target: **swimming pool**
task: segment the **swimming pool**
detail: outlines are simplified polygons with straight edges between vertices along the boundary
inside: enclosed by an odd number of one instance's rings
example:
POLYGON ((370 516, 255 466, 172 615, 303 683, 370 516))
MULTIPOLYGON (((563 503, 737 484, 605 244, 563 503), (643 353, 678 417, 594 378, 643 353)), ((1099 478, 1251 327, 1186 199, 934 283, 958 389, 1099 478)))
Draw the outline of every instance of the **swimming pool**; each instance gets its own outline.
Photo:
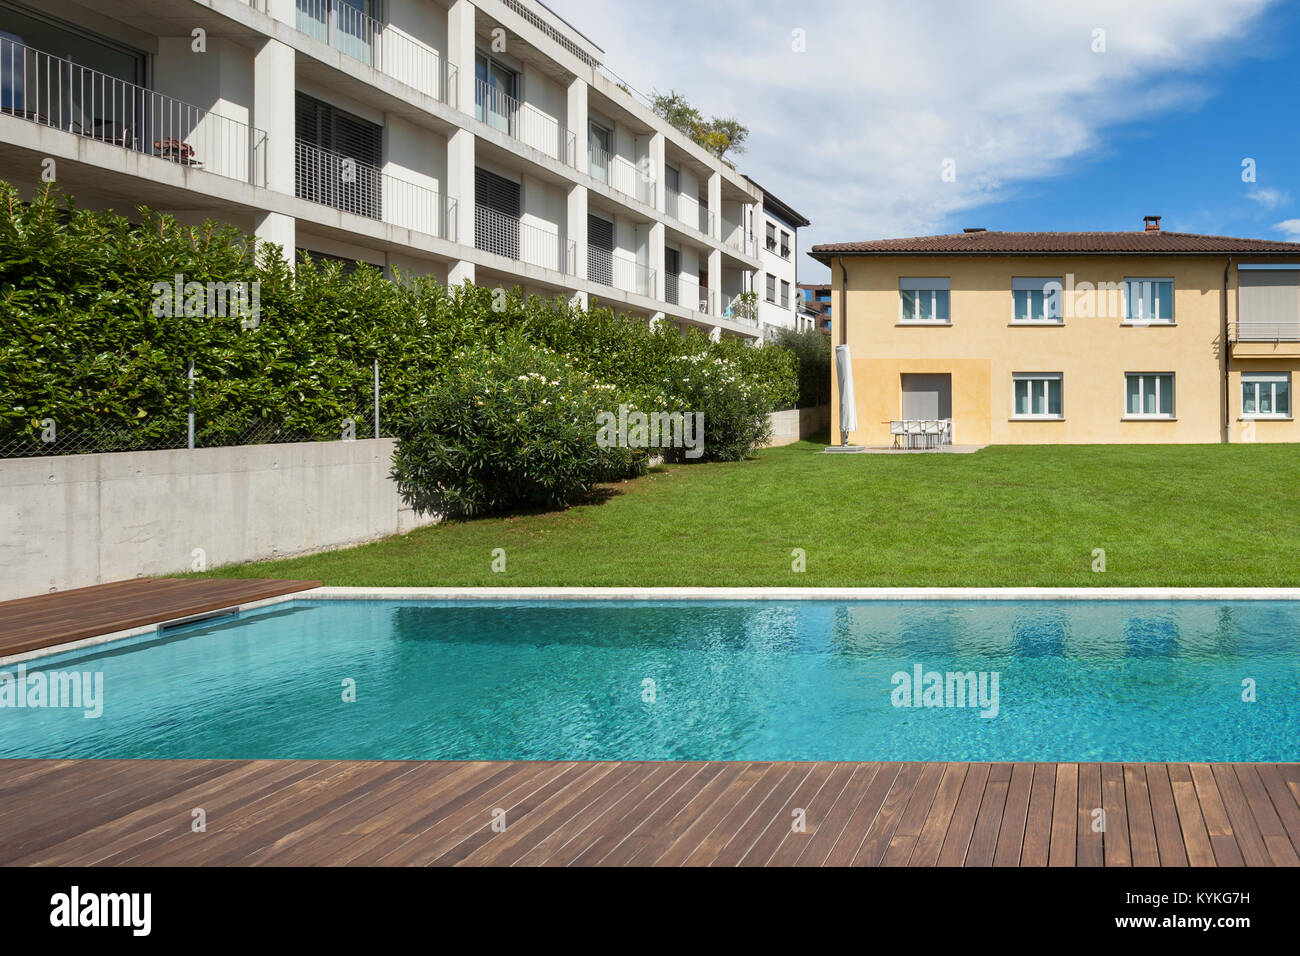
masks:
POLYGON ((295 600, 242 614, 27 662, 27 679, 56 672, 101 676, 102 714, 86 718, 84 708, 12 707, 18 664, 0 667, 10 678, 10 705, 0 707, 0 757, 444 759, 988 760, 1293 761, 1300 759, 1300 601, 515 601, 295 600))

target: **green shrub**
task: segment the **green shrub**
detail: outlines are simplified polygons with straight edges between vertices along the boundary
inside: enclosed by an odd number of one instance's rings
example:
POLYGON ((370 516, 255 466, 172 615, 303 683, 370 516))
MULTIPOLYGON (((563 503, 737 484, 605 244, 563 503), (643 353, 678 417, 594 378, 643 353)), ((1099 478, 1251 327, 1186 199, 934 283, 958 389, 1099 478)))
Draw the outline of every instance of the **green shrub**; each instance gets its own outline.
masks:
POLYGON ((797 407, 813 407, 830 403, 832 349, 829 336, 817 329, 810 329, 799 332, 789 329, 781 329, 776 336, 773 344, 793 352, 798 364, 798 390, 797 407))
POLYGON ((596 482, 631 476, 643 466, 646 454, 619 447, 602 447, 596 442, 598 413, 618 406, 617 389, 576 368, 571 360, 515 337, 494 349, 457 352, 453 369, 397 427, 399 440, 391 472, 405 501, 418 510, 465 517, 525 507, 563 507, 583 498, 596 482))

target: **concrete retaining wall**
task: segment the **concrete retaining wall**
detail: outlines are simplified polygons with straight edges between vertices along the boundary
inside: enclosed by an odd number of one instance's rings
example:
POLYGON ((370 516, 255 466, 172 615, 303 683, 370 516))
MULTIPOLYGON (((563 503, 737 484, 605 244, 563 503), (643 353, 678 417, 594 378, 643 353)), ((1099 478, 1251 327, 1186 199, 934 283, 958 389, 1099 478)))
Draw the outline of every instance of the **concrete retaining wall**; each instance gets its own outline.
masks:
POLYGON ((201 558, 208 566, 280 557, 370 540, 432 522, 432 516, 418 516, 403 505, 389 473, 395 439, 362 440, 67 456, 0 461, 0 600, 134 577, 185 571, 201 558))
POLYGON ((767 446, 772 447, 788 445, 829 429, 830 423, 830 405, 780 411, 769 414, 773 424, 773 435, 767 446))

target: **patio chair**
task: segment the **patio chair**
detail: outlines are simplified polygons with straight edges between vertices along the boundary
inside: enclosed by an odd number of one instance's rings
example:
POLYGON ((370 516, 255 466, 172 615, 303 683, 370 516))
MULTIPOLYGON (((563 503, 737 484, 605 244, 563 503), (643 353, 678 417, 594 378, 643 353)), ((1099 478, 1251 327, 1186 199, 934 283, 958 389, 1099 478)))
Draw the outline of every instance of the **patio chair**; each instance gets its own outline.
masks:
POLYGON ((944 431, 943 423, 937 420, 927 420, 922 423, 922 427, 926 448, 934 448, 941 445, 944 431))
POLYGON ((892 441, 892 448, 899 449, 903 447, 903 441, 906 434, 905 427, 905 422, 898 420, 891 420, 889 423, 890 433, 892 441))
POLYGON ((918 447, 921 439, 921 422, 917 420, 906 420, 902 423, 904 430, 904 448, 911 449, 918 447))

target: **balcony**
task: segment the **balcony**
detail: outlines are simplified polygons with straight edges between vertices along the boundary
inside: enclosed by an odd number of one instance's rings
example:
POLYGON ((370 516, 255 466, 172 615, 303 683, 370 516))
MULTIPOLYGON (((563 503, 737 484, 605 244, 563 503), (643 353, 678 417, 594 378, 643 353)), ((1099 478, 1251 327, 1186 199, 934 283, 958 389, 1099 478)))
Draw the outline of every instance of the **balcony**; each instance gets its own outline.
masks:
POLYGON ((735 294, 723 294, 722 317, 741 325, 758 326, 758 306, 755 300, 745 298, 745 292, 735 294))
POLYGON ((669 304, 682 306, 706 314, 713 314, 714 293, 706 286, 702 286, 694 277, 671 275, 666 275, 664 300, 669 304))
POLYGON ((519 101, 502 90, 480 78, 476 80, 476 92, 475 115, 478 120, 537 150, 571 167, 576 167, 576 136, 556 120, 530 105, 519 101))
POLYGON ((1244 319, 1233 322, 1229 327, 1229 338, 1232 348, 1232 358, 1264 357, 1300 358, 1300 315, 1296 319, 1277 321, 1244 319))
POLYGON ((298 30, 335 49, 403 83, 444 103, 455 106, 456 67, 440 57, 434 49, 402 32, 371 17, 345 0, 296 0, 296 25, 298 30))
POLYGON ((695 198, 671 189, 666 191, 665 211, 670 217, 691 229, 710 237, 713 235, 713 213, 695 198))
POLYGON ((186 167, 198 169, 257 186, 266 185, 266 132, 238 121, 0 37, 0 112, 138 153, 149 155, 186 167))
POLYGON ((752 258, 756 251, 756 244, 752 232, 746 230, 743 226, 737 225, 732 226, 724 222, 724 245, 742 255, 752 258))
POLYGON ((298 197, 340 210, 440 238, 456 240, 455 201, 440 195, 436 190, 386 173, 379 168, 298 140, 295 153, 295 192, 298 197))
POLYGON ((589 174, 595 179, 608 185, 614 190, 652 206, 655 200, 655 181, 647 165, 639 166, 619 155, 609 153, 594 143, 589 143, 588 156, 589 174))
POLYGON ((656 271, 624 253, 588 246, 588 279, 606 286, 645 296, 654 296, 656 292, 656 271))
POLYGON ((571 275, 576 273, 576 243, 555 232, 501 212, 479 203, 475 208, 475 245, 477 249, 522 262, 571 275))

